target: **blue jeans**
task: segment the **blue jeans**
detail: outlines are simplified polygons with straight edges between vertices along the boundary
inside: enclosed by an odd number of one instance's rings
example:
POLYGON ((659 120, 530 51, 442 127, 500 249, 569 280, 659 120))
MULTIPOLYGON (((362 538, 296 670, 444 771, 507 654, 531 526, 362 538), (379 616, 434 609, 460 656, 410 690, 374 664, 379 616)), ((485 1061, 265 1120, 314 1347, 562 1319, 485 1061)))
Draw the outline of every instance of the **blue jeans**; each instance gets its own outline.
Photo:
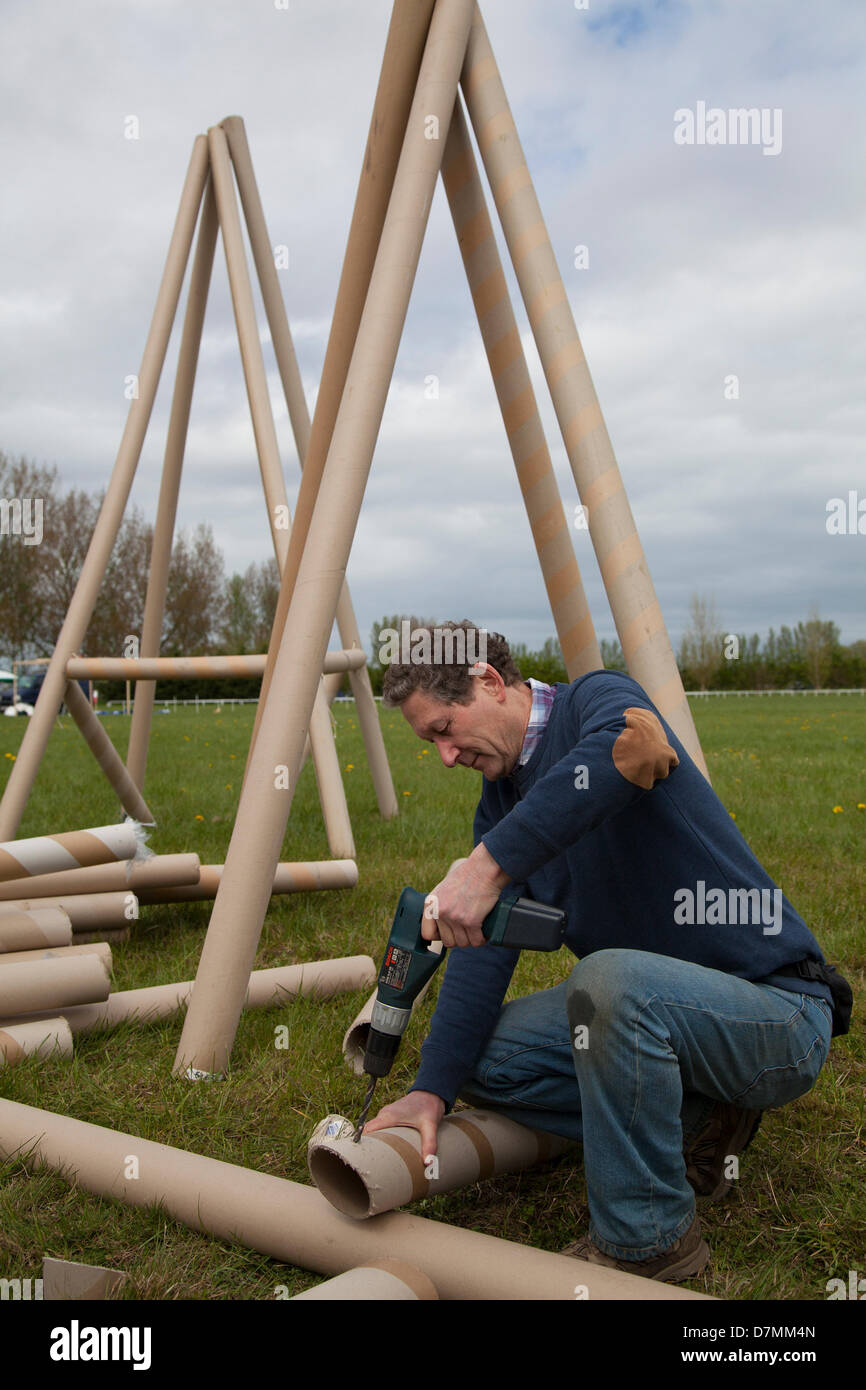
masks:
POLYGON ((758 1110, 785 1104, 811 1089, 827 1056, 831 1037, 831 1009, 822 999, 751 982, 692 963, 642 951, 607 948, 582 959, 562 985, 505 1004, 461 1097, 498 1109, 527 1126, 582 1141, 592 1241, 617 1259, 643 1260, 661 1253, 687 1231, 695 1214, 695 1195, 686 1177, 682 1145, 702 1128, 716 1100, 758 1110))

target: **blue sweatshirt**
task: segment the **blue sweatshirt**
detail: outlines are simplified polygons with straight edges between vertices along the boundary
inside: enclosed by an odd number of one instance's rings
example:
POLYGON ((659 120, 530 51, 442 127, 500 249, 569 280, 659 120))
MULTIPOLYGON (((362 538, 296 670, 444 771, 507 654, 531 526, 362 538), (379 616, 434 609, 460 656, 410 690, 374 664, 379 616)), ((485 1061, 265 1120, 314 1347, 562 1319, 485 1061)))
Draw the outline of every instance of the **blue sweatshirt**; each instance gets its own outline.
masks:
MULTIPOLYGON (((605 948, 631 948, 689 961, 747 979, 832 1000, 827 985, 773 972, 798 960, 825 960, 811 931, 762 867, 712 788, 640 685, 621 671, 596 671, 557 687, 546 730, 528 762, 503 779, 484 781, 473 832, 512 881, 504 893, 519 892, 567 913, 566 945, 577 958, 605 948)), ((413 1088, 439 1094, 450 1108, 493 1030, 520 952, 484 946, 452 949, 413 1088)))

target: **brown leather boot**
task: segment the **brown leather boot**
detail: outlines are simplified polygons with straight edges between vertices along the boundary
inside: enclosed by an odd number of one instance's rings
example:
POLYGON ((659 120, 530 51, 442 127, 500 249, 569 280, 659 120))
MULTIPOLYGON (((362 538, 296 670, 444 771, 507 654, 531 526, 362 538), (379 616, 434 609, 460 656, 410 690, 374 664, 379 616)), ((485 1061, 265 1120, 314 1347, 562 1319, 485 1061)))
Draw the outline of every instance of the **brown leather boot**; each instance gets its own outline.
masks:
POLYGON ((640 1261, 623 1260, 607 1255, 596 1246, 587 1235, 565 1249, 560 1253, 625 1272, 665 1282, 677 1282, 693 1277, 702 1271, 711 1258, 709 1248, 701 1235, 700 1221, 697 1214, 688 1230, 666 1250, 659 1255, 640 1261))
POLYGON ((684 1148, 687 1179, 698 1196, 709 1202, 719 1200, 732 1188, 734 1179, 726 1175, 727 1160, 744 1152, 756 1133, 763 1115, 762 1110, 746 1109, 725 1102, 716 1102, 705 1126, 684 1148))

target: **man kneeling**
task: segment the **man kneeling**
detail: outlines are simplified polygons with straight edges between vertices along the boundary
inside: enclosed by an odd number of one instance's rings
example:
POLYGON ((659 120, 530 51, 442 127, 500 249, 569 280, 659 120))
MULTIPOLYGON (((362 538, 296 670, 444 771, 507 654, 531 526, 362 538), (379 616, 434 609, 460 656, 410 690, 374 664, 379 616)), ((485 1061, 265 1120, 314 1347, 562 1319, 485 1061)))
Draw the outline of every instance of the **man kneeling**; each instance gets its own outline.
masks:
MULTIPOLYGON (((783 1105, 810 1090, 829 1052, 833 1002, 816 939, 753 854, 714 791, 639 684, 621 672, 598 669, 566 685, 524 681, 502 636, 485 632, 484 659, 472 664, 443 660, 392 664, 384 675, 384 703, 399 708, 419 738, 434 743, 444 764, 478 769, 484 780, 474 820, 474 849, 427 896, 439 919, 424 922, 425 935, 452 948, 418 1073, 408 1095, 382 1109, 366 1130, 401 1124, 420 1130, 424 1156, 435 1153, 438 1124, 459 1096, 501 1110, 526 1125, 582 1141, 591 1230, 567 1251, 590 1261, 669 1281, 695 1276, 710 1259, 696 1212, 696 1194, 718 1198, 730 1185, 730 1159, 747 1147, 764 1108, 783 1105), (502 1005, 519 952, 487 949, 480 925, 506 886, 567 912, 566 944, 578 959, 568 979, 556 987, 502 1005)), ((442 625, 455 631, 478 632, 466 622, 442 625)))

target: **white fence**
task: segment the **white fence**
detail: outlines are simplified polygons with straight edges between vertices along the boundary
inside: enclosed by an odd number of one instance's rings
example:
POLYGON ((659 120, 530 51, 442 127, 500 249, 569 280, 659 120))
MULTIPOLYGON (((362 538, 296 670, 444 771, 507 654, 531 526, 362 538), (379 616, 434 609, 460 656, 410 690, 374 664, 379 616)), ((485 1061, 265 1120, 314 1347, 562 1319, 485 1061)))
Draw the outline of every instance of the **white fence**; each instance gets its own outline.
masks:
POLYGON ((688 698, 699 698, 741 696, 804 696, 833 695, 837 696, 854 694, 862 696, 866 694, 866 688, 823 688, 819 689, 788 689, 726 690, 686 691, 688 698))

